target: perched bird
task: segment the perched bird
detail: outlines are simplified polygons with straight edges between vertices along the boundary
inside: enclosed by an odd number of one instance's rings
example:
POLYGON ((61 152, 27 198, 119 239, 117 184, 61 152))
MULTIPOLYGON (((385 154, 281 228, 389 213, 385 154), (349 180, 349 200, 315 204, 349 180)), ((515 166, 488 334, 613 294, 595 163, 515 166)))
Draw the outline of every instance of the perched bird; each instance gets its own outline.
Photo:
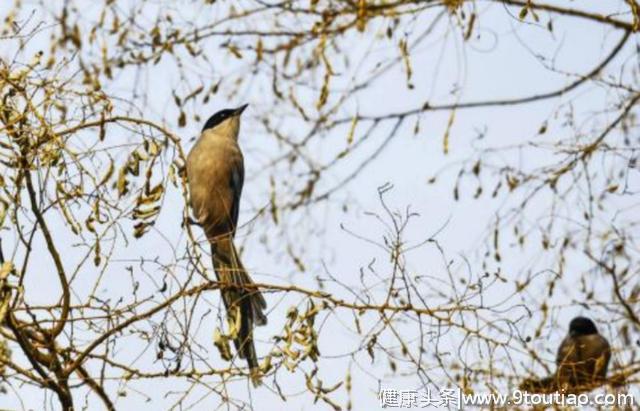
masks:
POLYGON ((197 221, 203 228, 211 247, 214 269, 219 282, 222 299, 225 305, 229 321, 239 327, 233 340, 239 357, 245 359, 250 367, 253 384, 259 384, 259 367, 253 339, 253 325, 264 325, 268 321, 265 315, 266 303, 264 297, 254 284, 241 262, 233 242, 238 220, 240 200, 244 179, 243 155, 238 144, 240 117, 248 105, 244 105, 237 108, 221 110, 209 118, 205 124, 198 140, 188 155, 186 168, 190 194, 190 204, 197 221))
POLYGON ((570 322, 568 334, 559 346, 556 358, 556 371, 554 375, 540 380, 526 380, 521 387, 531 392, 548 392, 562 390, 566 392, 574 392, 588 391, 606 382, 607 370, 611 355, 610 345, 606 338, 599 334, 593 321, 585 317, 575 317, 570 322))
POLYGON ((556 377, 560 386, 577 387, 592 387, 605 381, 608 365, 611 355, 610 345, 606 338, 599 334, 593 321, 585 317, 575 317, 569 324, 569 334, 562 342, 558 350, 556 361, 557 368, 556 377))

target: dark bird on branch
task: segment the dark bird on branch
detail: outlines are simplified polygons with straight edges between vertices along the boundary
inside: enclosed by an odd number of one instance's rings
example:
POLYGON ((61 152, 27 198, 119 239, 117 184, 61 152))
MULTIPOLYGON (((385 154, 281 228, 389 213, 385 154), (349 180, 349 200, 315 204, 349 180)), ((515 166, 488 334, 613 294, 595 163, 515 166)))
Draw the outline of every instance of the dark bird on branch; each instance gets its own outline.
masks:
POLYGON ((528 379, 523 382, 521 389, 531 392, 546 393, 557 391, 562 391, 566 393, 577 393, 591 390, 605 383, 607 370, 611 355, 610 345, 606 338, 599 334, 593 321, 585 317, 576 317, 570 322, 569 333, 559 346, 556 358, 556 373, 540 380, 528 379))
POLYGON ((244 179, 243 155, 238 144, 240 117, 247 105, 238 108, 219 111, 207 120, 200 136, 187 158, 187 175, 190 192, 190 205, 198 222, 203 228, 211 247, 214 268, 220 285, 221 294, 232 330, 231 335, 239 357, 246 360, 251 371, 251 378, 255 385, 259 384, 260 378, 259 367, 253 339, 253 325, 264 325, 268 321, 265 315, 266 303, 264 297, 256 287, 242 264, 233 242, 238 220, 240 200, 244 179))

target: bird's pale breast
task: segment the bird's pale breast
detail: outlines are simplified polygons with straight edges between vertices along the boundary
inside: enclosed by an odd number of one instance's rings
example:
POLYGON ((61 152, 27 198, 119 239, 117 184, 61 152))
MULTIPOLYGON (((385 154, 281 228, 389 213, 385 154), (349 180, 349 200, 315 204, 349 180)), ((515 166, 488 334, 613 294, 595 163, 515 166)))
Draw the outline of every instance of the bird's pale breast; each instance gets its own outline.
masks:
POLYGON ((187 162, 187 173, 190 191, 190 202, 195 216, 209 237, 225 234, 230 230, 229 224, 231 211, 234 205, 235 198, 230 183, 235 168, 243 167, 243 160, 241 152, 235 140, 213 135, 208 135, 206 131, 196 144, 189 154, 187 162))

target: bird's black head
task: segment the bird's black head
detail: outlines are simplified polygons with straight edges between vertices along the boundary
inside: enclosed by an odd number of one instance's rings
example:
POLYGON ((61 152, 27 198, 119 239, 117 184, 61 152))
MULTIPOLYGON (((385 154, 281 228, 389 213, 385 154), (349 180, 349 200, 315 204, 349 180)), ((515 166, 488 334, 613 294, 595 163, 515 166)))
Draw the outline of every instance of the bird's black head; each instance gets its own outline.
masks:
POLYGON ((211 129, 220 124, 224 121, 235 116, 239 116, 246 108, 249 104, 245 104, 237 108, 229 109, 224 109, 217 112, 208 119, 205 124, 202 131, 208 130, 206 129, 211 129))
POLYGON ((569 334, 572 336, 576 336, 596 334, 598 333, 597 329, 594 323, 591 319, 584 317, 576 317, 571 320, 569 327, 569 334))

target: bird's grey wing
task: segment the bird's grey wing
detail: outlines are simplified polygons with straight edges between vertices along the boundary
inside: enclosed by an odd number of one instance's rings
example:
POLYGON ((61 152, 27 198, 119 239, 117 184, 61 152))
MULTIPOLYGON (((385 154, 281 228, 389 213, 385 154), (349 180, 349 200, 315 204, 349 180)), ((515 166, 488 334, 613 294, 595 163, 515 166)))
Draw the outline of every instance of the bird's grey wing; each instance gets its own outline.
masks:
POLYGON ((593 361, 593 375, 602 378, 606 376, 608 365, 611 355, 611 351, 610 346, 606 338, 599 334, 591 335, 585 338, 585 356, 584 360, 588 360, 593 361))
POLYGON ((229 185, 230 183, 230 188, 233 198, 230 213, 232 228, 235 232, 237 226, 239 214, 240 202, 244 180, 244 168, 242 155, 240 155, 234 159, 234 163, 231 168, 229 185))

